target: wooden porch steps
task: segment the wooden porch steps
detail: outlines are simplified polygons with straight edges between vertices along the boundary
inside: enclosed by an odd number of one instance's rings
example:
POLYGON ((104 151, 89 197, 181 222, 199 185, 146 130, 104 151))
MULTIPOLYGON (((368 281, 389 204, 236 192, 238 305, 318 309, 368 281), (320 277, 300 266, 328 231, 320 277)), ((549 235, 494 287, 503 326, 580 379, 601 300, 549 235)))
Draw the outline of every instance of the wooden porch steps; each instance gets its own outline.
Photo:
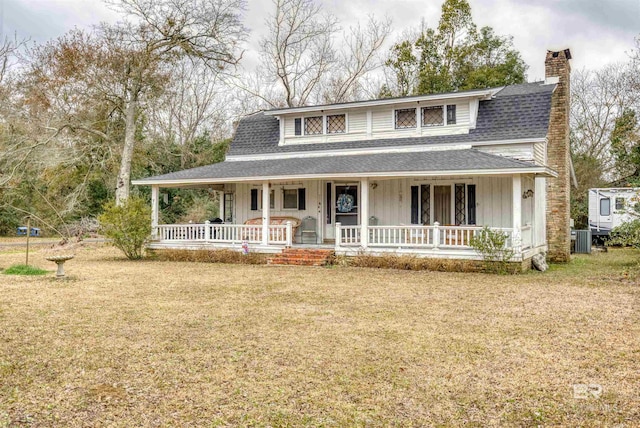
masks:
POLYGON ((315 249, 293 248, 285 248, 282 253, 277 254, 270 258, 269 258, 267 263, 271 265, 289 265, 312 266, 323 266, 329 263, 334 254, 334 250, 330 249, 315 249))

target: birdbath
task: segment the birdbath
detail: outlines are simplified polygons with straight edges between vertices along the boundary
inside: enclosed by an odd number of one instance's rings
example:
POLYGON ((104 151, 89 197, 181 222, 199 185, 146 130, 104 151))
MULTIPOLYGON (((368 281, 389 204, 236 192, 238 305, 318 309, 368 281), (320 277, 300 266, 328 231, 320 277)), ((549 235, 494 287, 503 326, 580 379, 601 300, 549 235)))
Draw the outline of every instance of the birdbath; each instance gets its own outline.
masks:
POLYGON ((56 263, 57 267, 56 278, 62 278, 65 276, 64 271, 64 263, 68 260, 74 258, 74 255, 55 255, 57 256, 52 256, 46 257, 46 260, 52 261, 56 263))

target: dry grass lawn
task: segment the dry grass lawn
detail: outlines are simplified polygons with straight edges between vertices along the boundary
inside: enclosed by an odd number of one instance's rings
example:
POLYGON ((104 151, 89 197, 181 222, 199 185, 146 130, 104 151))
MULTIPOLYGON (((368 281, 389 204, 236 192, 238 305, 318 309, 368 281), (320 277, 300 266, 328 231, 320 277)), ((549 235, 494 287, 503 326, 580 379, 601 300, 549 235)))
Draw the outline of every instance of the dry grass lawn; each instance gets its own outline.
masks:
MULTIPOLYGON (((33 264, 53 271, 47 277, 0 276, 0 426, 539 426, 637 426, 640 421, 640 338, 638 252, 624 250, 578 257, 569 266, 555 267, 549 273, 514 276, 394 271, 357 268, 314 268, 234 265, 148 261, 129 262, 110 247, 86 246, 65 266, 70 279, 57 282, 53 277, 54 265, 37 252, 32 255, 33 264), (598 384, 603 394, 585 399, 574 398, 573 384, 598 384)), ((0 269, 24 261, 21 253, 14 249, 0 253, 0 269)))

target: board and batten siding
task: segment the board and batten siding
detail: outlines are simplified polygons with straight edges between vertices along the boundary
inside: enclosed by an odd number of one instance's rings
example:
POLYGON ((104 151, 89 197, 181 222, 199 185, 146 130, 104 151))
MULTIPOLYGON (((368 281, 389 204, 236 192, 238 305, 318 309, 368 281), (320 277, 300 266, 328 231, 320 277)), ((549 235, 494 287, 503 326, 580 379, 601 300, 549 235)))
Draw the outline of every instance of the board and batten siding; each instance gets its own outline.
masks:
POLYGON ((476 212, 477 218, 477 224, 483 226, 502 227, 509 228, 513 226, 512 213, 512 177, 478 177, 477 182, 476 196, 477 202, 476 212))
MULTIPOLYGON (((370 181, 369 202, 369 216, 376 216, 379 225, 411 225, 411 186, 423 184, 436 185, 451 185, 457 183, 476 184, 476 225, 509 228, 513 227, 512 192, 512 177, 467 177, 440 179, 420 179, 406 178, 370 181)), ((317 218, 317 234, 321 236, 325 212, 323 195, 326 181, 315 180, 272 183, 272 187, 275 191, 275 209, 270 210, 270 216, 290 216, 302 219, 308 215, 317 218), (306 188, 306 206, 304 210, 282 210, 282 188, 306 188)), ((534 197, 522 200, 522 225, 532 224, 535 245, 543 245, 545 241, 545 178, 523 177, 523 192, 529 189, 534 190, 534 197)), ((261 191, 261 184, 235 184, 235 223, 242 224, 249 219, 263 216, 261 210, 251 211, 250 206, 250 190, 254 188, 261 191)))
MULTIPOLYGON (((320 188, 318 180, 309 180, 307 181, 293 181, 289 182, 273 183, 271 189, 275 190, 275 208, 270 210, 270 216, 285 216, 297 218, 301 220, 308 215, 317 218, 317 233, 319 237, 322 224, 319 209, 319 203, 321 195, 319 195, 320 188), (282 189, 285 188, 297 189, 300 188, 305 188, 306 203, 305 210, 289 209, 283 209, 283 200, 282 189)), ((248 220, 253 218, 262 217, 262 210, 251 210, 251 189, 255 189, 262 190, 262 184, 237 184, 235 187, 235 224, 243 224, 248 220)), ((298 228, 298 237, 300 231, 298 228)))
POLYGON ((371 181, 376 183, 376 188, 370 190, 370 216, 377 217, 379 225, 404 225, 411 224, 411 187, 422 184, 439 185, 449 185, 457 183, 476 184, 476 221, 477 225, 509 228, 513 226, 512 217, 512 177, 471 177, 457 179, 398 179, 371 181))
POLYGON ((376 189, 370 189, 369 196, 370 202, 369 215, 377 217, 379 225, 394 225, 409 224, 411 216, 410 213, 410 191, 408 191, 408 179, 393 179, 391 180, 385 180, 375 181, 376 185, 376 189))

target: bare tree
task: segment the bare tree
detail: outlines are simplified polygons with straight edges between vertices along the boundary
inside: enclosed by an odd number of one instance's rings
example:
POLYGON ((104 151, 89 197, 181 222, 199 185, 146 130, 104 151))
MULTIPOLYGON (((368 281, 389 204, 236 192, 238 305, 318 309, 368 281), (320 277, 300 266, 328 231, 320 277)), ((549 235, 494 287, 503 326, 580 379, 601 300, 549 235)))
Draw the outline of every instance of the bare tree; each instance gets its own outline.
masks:
POLYGON ((320 102, 339 102, 357 99, 362 96, 363 80, 372 71, 383 64, 378 54, 391 30, 390 20, 379 21, 370 16, 365 25, 357 25, 343 32, 336 17, 323 11, 321 4, 312 0, 273 0, 275 12, 264 21, 270 32, 261 40, 261 63, 255 74, 248 74, 239 79, 234 79, 232 83, 260 101, 256 107, 291 107, 320 102))
POLYGON ((614 163, 611 147, 611 135, 616 121, 626 108, 636 106, 639 100, 639 92, 631 90, 630 85, 631 70, 627 64, 612 64, 600 70, 592 71, 583 70, 574 72, 572 76, 571 134, 572 150, 574 156, 581 156, 599 161, 602 175, 611 180, 615 178, 614 163))
POLYGON ((197 58, 205 63, 213 70, 223 70, 236 64, 241 56, 239 45, 245 35, 245 30, 240 21, 240 14, 245 6, 243 0, 109 0, 108 3, 128 17, 135 19, 134 23, 124 22, 112 27, 102 26, 105 37, 112 45, 124 47, 129 53, 124 57, 123 72, 123 87, 120 95, 125 123, 125 133, 120 168, 117 179, 116 190, 116 203, 120 204, 129 197, 132 155, 135 143, 135 135, 141 98, 149 88, 144 77, 163 63, 170 63, 181 57, 197 58))
POLYGON ((229 125, 232 112, 229 107, 233 102, 232 95, 226 91, 214 72, 200 62, 184 59, 171 68, 170 83, 162 95, 153 103, 149 105, 148 113, 149 120, 148 127, 149 134, 159 136, 155 140, 160 141, 177 142, 181 149, 178 154, 181 168, 185 168, 195 157, 194 143, 199 136, 208 135, 212 141, 219 141, 229 136, 231 132, 229 125))

